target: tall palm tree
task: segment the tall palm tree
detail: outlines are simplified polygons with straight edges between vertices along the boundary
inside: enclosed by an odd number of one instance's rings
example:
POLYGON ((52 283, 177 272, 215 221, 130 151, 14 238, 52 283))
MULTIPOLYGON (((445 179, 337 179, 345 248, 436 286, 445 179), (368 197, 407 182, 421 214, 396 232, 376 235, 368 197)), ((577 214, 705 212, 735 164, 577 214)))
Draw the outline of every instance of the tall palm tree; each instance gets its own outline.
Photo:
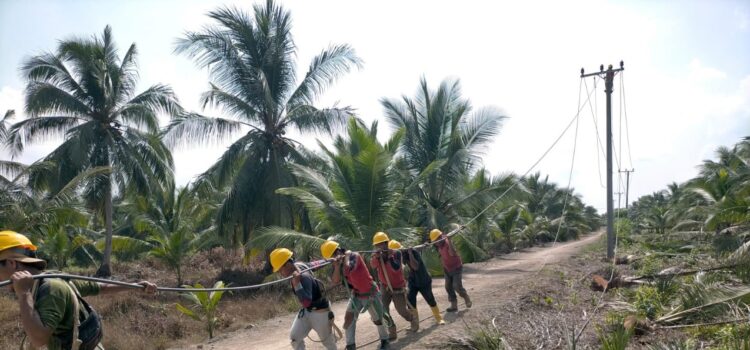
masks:
POLYGON ((219 234, 227 236, 240 236, 240 240, 247 240, 253 229, 269 225, 292 226, 293 208, 289 199, 275 193, 276 189, 293 185, 293 178, 286 165, 289 161, 304 162, 304 157, 299 151, 301 145, 285 135, 291 128, 304 133, 316 131, 329 132, 344 124, 352 109, 347 107, 318 109, 312 104, 339 76, 360 65, 360 60, 349 45, 334 45, 323 51, 313 59, 306 74, 297 85, 296 48, 292 39, 290 13, 273 1, 269 0, 263 5, 255 5, 252 16, 236 8, 221 8, 208 14, 216 23, 199 32, 188 32, 177 44, 176 51, 195 59, 197 65, 210 71, 211 88, 201 96, 201 104, 222 108, 226 118, 211 118, 197 114, 189 114, 173 120, 165 134, 167 142, 174 144, 187 141, 201 143, 230 138, 247 129, 202 176, 202 180, 212 181, 218 188, 230 188, 217 216, 219 234))
POLYGON ((419 225, 425 227, 444 227, 451 221, 456 219, 457 214, 451 204, 461 197, 462 182, 472 169, 480 165, 482 153, 500 131, 503 114, 494 107, 486 107, 473 111, 470 102, 462 96, 459 81, 444 80, 436 91, 430 90, 424 77, 420 82, 419 89, 414 99, 404 96, 401 100, 389 99, 381 99, 388 120, 395 129, 404 129, 404 138, 400 149, 405 165, 411 177, 415 178, 426 169, 434 168, 438 169, 422 182, 414 194, 419 200, 419 225))
POLYGON ((14 155, 22 152, 25 144, 41 141, 50 136, 65 136, 65 141, 44 159, 55 161, 56 169, 47 180, 53 193, 73 178, 91 168, 104 167, 112 169, 102 180, 88 184, 84 192, 87 205, 103 214, 106 239, 103 259, 97 275, 107 276, 111 275, 112 203, 113 192, 122 192, 128 187, 134 187, 141 193, 148 193, 153 182, 167 182, 172 176, 173 163, 170 153, 157 136, 159 126, 157 114, 161 112, 174 115, 180 112, 180 106, 170 87, 157 84, 136 95, 137 73, 136 58, 137 54, 136 45, 132 44, 121 60, 113 40, 111 27, 106 26, 102 36, 89 39, 74 38, 60 41, 56 53, 47 52, 26 60, 20 70, 27 81, 25 96, 27 118, 13 125, 7 141, 14 155))

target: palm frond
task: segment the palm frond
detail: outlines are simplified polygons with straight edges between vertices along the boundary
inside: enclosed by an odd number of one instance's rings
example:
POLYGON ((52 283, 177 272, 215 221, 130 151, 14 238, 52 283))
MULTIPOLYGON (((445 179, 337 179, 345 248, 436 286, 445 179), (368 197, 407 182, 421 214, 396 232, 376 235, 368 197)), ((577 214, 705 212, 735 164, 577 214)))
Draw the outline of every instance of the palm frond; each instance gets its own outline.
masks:
POLYGON ((61 136, 71 129, 80 124, 82 120, 76 117, 62 116, 46 116, 26 119, 15 124, 11 128, 6 142, 10 149, 12 154, 16 155, 21 153, 27 143, 41 141, 52 137, 61 136))
POLYGON ((26 171, 27 171, 28 167, 29 166, 22 163, 11 161, 0 160, 0 176, 5 177, 9 181, 10 181, 26 171))
POLYGON ((158 84, 151 87, 124 103, 114 114, 118 116, 123 122, 132 124, 138 127, 145 127, 149 131, 155 133, 158 129, 158 118, 156 113, 161 112, 173 117, 182 114, 182 109, 173 91, 169 86, 158 84))
POLYGON ((360 69, 362 65, 362 61, 356 54, 353 48, 348 45, 333 45, 313 58, 307 73, 297 88, 292 94, 289 100, 289 105, 293 108, 296 106, 313 104, 322 93, 341 75, 348 72, 355 67, 360 69))
POLYGON ((305 105, 294 108, 288 114, 289 123, 302 133, 313 131, 326 134, 330 134, 338 130, 345 125, 347 120, 353 116, 354 111, 351 107, 319 109, 309 105, 305 105))
POLYGON ((315 236, 279 227, 272 226, 258 229, 255 233, 254 237, 250 240, 246 246, 247 250, 258 249, 266 251, 279 247, 284 247, 293 250, 300 256, 310 257, 316 253, 323 242, 325 242, 325 238, 315 236))
POLYGON ((117 103, 123 103, 132 95, 137 83, 139 77, 137 67, 136 59, 138 52, 134 43, 133 42, 122 59, 116 74, 118 80, 115 87, 116 91, 115 96, 118 97, 117 103))
POLYGON ((260 122, 257 109, 251 104, 246 101, 241 97, 225 91, 213 84, 211 84, 211 90, 204 92, 201 96, 200 101, 203 107, 209 106, 216 107, 220 107, 222 111, 235 118, 252 122, 260 122))
POLYGON ((61 88, 72 93, 72 95, 79 99, 82 99, 88 96, 86 91, 82 88, 68 69, 61 58, 51 53, 44 53, 40 55, 32 57, 22 63, 21 70, 22 74, 27 80, 37 82, 46 82, 61 88))
MULTIPOLYGON (((153 248, 152 244, 146 241, 130 237, 113 235, 112 240, 112 251, 133 256, 147 252, 153 248)), ((105 244, 105 239, 102 238, 97 241, 95 245, 98 250, 103 251, 105 244)))
POLYGON ((258 149, 262 143, 262 136, 259 132, 251 131, 230 145, 214 164, 201 175, 201 179, 210 179, 217 186, 222 187, 231 181, 236 175, 249 157, 253 156, 258 153, 252 151, 258 149))
POLYGON ((715 287, 708 292, 704 300, 698 305, 686 309, 678 307, 654 321, 658 324, 668 324, 675 323, 690 317, 707 313, 709 309, 724 307, 729 304, 740 302, 747 304, 750 300, 750 287, 743 286, 741 287, 721 286, 723 287, 715 287))
POLYGON ((11 110, 13 109, 9 110, 6 110, 6 111, 3 117, 0 121, 0 122, 4 123, 9 121, 15 117, 15 110, 11 110))
POLYGON ((231 138, 241 131, 242 123, 236 121, 220 118, 211 118, 195 113, 186 113, 172 119, 169 124, 165 129, 163 133, 164 142, 171 147, 178 146, 184 146, 194 142, 201 144, 209 144, 214 143, 231 138))
POLYGON ((462 120, 460 133, 464 146, 473 150, 481 151, 481 147, 486 147, 499 133, 503 120, 507 118, 499 109, 492 107, 486 107, 476 111, 470 118, 462 120))

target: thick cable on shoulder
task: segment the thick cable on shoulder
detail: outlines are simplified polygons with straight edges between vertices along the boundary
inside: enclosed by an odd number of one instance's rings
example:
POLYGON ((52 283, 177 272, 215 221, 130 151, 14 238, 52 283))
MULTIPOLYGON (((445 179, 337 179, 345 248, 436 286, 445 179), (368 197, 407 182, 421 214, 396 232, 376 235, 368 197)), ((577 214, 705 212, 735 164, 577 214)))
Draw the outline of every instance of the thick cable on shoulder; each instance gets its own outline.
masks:
MULTIPOLYGON (((157 291, 170 292, 204 292, 227 291, 237 291, 257 289, 286 281, 292 278, 292 276, 255 285, 238 286, 234 287, 212 288, 196 288, 174 287, 157 287, 157 291)), ((59 273, 61 274, 41 274, 32 276, 33 279, 54 278, 79 280, 102 283, 121 286, 136 289, 143 289, 145 286, 138 284, 100 278, 59 273)), ((330 261, 326 261, 318 265, 304 269, 300 271, 302 273, 318 269, 330 264, 330 261)), ((10 285, 13 281, 8 280, 0 282, 0 287, 10 285)))

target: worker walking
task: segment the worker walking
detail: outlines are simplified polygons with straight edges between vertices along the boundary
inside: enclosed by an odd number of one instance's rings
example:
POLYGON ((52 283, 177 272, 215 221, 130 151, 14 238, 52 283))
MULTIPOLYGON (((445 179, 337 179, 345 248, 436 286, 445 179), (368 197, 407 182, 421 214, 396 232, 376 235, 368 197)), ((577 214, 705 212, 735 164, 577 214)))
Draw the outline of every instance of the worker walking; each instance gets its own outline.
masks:
POLYGON ((324 284, 309 272, 302 273, 300 268, 305 269, 306 265, 295 261, 293 254, 288 248, 277 248, 270 253, 269 258, 274 273, 278 272, 284 278, 291 276, 291 286, 302 307, 292 323, 290 335, 292 350, 305 350, 305 339, 311 330, 315 330, 323 346, 328 350, 336 350, 336 340, 333 330, 335 326, 334 321, 334 315, 330 307, 329 301, 324 297, 324 284))
POLYGON ((455 249, 449 237, 437 228, 430 231, 430 240, 435 243, 441 259, 444 270, 445 286, 451 305, 446 311, 450 312, 454 312, 458 310, 457 301, 457 292, 464 300, 467 308, 471 308, 472 303, 468 294, 463 286, 462 279, 462 261, 460 256, 455 249))
POLYGON ((380 349, 389 349, 389 337, 387 329, 393 322, 387 310, 382 306, 381 294, 370 273, 363 259, 358 253, 345 250, 335 241, 329 240, 321 244, 321 255, 327 259, 334 259, 332 281, 333 285, 344 284, 350 296, 345 318, 344 326, 346 342, 346 350, 356 349, 355 338, 356 325, 359 314, 368 311, 374 324, 376 325, 380 339, 380 349))
POLYGON ((422 260, 421 255, 418 251, 412 248, 403 249, 401 244, 395 240, 389 240, 389 249, 394 250, 400 250, 403 257, 404 265, 409 267, 408 272, 408 288, 407 299, 412 308, 413 315, 418 321, 419 317, 417 305, 417 293, 421 294, 429 306, 437 324, 441 326, 445 324, 432 291, 432 278, 422 260))
MULTIPOLYGON (((382 295, 382 299, 383 307, 387 310, 391 309, 389 308, 392 300, 398 313, 406 320, 410 322, 410 331, 415 332, 419 329, 419 317, 414 315, 413 307, 408 304, 406 296, 406 281, 402 270, 403 262, 401 252, 394 250, 390 250, 388 245, 390 240, 386 233, 382 232, 377 232, 373 237, 373 245, 377 250, 371 257, 370 264, 377 272, 378 279, 382 295)), ((397 329, 395 323, 389 327, 389 339, 392 341, 397 339, 397 329)))
MULTIPOLYGON (((103 283, 74 280, 69 282, 58 278, 34 279, 32 276, 45 274, 46 262, 36 257, 37 249, 27 237, 12 231, 1 231, 0 236, 0 280, 12 280, 12 286, 19 303, 21 324, 25 333, 21 347, 22 349, 27 338, 34 348, 45 347, 50 350, 66 349, 87 350, 102 348, 100 343, 104 335, 101 318, 82 297, 92 295, 117 293, 132 290, 132 288, 103 283)), ((138 283, 147 294, 154 294, 158 288, 152 283, 143 281, 138 283)))

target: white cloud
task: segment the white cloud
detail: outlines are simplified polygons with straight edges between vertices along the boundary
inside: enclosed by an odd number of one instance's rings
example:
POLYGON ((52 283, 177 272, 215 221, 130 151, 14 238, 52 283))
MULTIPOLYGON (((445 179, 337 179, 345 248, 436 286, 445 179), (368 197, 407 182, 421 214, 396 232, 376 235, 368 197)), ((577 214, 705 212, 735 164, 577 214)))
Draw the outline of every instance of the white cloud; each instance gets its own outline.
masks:
POLYGON ((698 82, 716 79, 722 79, 726 78, 726 74, 720 70, 712 67, 708 67, 704 65, 699 59, 695 58, 690 62, 689 67, 689 75, 688 75, 690 79, 698 82))

